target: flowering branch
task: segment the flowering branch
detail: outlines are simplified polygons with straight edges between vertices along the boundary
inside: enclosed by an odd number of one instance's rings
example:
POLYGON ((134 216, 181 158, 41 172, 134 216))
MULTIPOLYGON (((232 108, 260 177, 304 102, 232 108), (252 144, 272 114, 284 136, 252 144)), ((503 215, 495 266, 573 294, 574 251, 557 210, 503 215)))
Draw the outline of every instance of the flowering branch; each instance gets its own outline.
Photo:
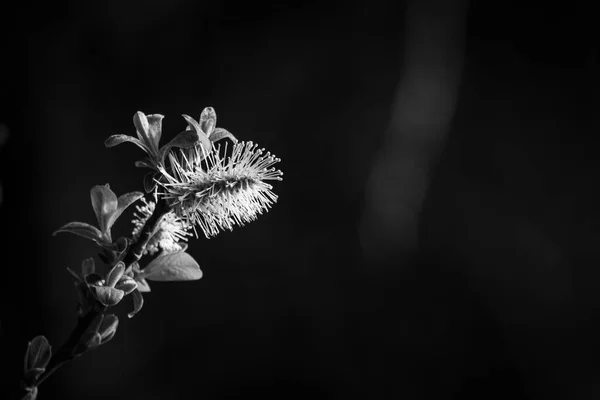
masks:
POLYGON ((108 184, 94 186, 90 192, 91 203, 97 220, 97 227, 83 222, 70 222, 58 229, 54 234, 68 232, 93 241, 101 250, 99 255, 108 270, 105 274, 97 273, 93 257, 83 260, 80 274, 67 268, 75 280, 74 284, 78 297, 77 323, 67 340, 54 355, 46 338, 39 335, 30 342, 26 352, 22 388, 26 391, 23 400, 37 399, 39 385, 64 364, 110 341, 115 334, 119 323, 118 316, 106 312, 131 293, 133 300, 133 311, 128 314, 129 319, 142 309, 144 302, 142 292, 150 292, 148 281, 187 281, 200 279, 202 275, 199 265, 186 251, 188 238, 198 226, 208 239, 224 230, 250 222, 269 209, 277 199, 268 180, 282 180, 282 172, 272 166, 280 160, 251 142, 240 142, 227 130, 216 127, 216 113, 208 106, 201 114, 199 122, 184 114, 189 127, 163 146, 159 145, 162 134, 162 114, 147 115, 138 111, 134 116, 137 138, 126 135, 113 135, 104 142, 107 148, 126 142, 134 143, 147 153, 147 157, 134 163, 138 167, 151 168, 142 181, 146 193, 153 193, 154 201, 147 200, 142 192, 127 193, 117 197, 108 184), (136 206, 131 237, 112 238, 111 228, 126 209, 139 200, 143 203, 136 206), (216 143, 226 138, 234 143, 230 155, 216 143), (143 267, 139 264, 146 255, 155 257, 143 267))

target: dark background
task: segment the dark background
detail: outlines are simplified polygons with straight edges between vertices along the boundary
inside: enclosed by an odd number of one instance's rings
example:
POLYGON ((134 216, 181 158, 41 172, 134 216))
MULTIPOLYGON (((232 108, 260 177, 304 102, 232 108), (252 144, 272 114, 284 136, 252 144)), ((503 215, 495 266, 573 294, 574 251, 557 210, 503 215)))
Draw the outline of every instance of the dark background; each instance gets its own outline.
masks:
MULTIPOLYGON (((77 269, 82 259, 97 253, 92 243, 71 235, 50 236, 60 225, 73 220, 95 222, 88 194, 92 185, 108 183, 117 194, 140 189, 143 172, 132 165, 143 154, 131 144, 105 150, 103 140, 113 133, 134 134, 132 115, 137 111, 165 114, 163 138, 170 138, 185 127, 182 112, 197 118, 205 105, 216 108, 219 123, 242 140, 254 140, 280 157, 285 180, 274 185, 280 201, 256 222, 209 240, 192 240, 189 251, 200 263, 205 277, 192 283, 154 283, 141 313, 129 321, 130 298, 117 308, 122 324, 110 344, 62 368, 40 388, 40 399, 108 399, 235 398, 291 399, 386 398, 419 399, 600 399, 600 255, 599 132, 598 25, 592 2, 469 2, 420 1, 420 20, 404 2, 373 0, 358 2, 118 1, 25 3, 1 12, 1 120, 11 136, 0 150, 2 281, 0 328, 3 394, 17 386, 27 340, 43 333, 57 349, 74 324, 76 298, 66 266, 77 269), (408 46, 411 22, 418 20, 423 45, 408 46), (412 209, 401 202, 403 195, 423 193, 412 209), (420 73, 440 78, 420 92, 420 73), (419 55, 411 76, 406 70, 412 53, 419 55), (440 101, 445 111, 422 108, 440 101), (420 192, 407 182, 419 175, 420 192), (377 192, 388 198, 387 209, 377 192)), ((115 226, 115 235, 129 233, 129 212, 115 226)))

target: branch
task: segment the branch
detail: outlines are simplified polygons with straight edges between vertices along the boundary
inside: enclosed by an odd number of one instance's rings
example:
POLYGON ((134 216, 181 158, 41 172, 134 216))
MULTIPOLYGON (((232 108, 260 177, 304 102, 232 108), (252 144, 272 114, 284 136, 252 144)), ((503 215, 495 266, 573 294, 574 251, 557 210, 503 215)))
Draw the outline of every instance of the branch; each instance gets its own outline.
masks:
POLYGON ((79 354, 75 354, 74 351, 82 336, 88 329, 97 316, 103 313, 107 307, 98 303, 98 307, 94 307, 85 315, 78 318, 78 323, 67 340, 51 359, 44 373, 36 380, 36 386, 38 386, 63 364, 76 358, 79 354))
POLYGON ((123 261, 127 267, 140 259, 147 244, 152 237, 157 231, 163 218, 170 210, 165 200, 159 198, 157 202, 153 213, 147 221, 143 228, 137 241, 132 244, 123 260, 123 261))
MULTIPOLYGON (((71 333, 67 340, 51 358, 44 372, 33 382, 27 382, 23 381, 21 398, 27 394, 27 388, 38 387, 51 375, 64 364, 76 358, 81 354, 75 353, 75 349, 79 344, 83 335, 86 333, 95 319, 106 311, 107 307, 98 302, 84 315, 79 317, 76 326, 71 333)), ((128 266, 140 259, 147 244, 158 229, 163 218, 170 210, 165 200, 158 199, 153 213, 147 221, 143 228, 137 241, 132 244, 127 250, 123 262, 128 266)))

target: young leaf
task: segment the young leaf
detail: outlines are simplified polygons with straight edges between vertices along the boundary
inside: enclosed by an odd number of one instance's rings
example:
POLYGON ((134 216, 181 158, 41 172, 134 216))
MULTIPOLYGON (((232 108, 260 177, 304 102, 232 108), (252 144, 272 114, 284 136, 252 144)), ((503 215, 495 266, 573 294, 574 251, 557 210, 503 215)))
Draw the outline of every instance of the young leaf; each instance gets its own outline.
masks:
POLYGON ((149 124, 148 120, 146 116, 143 112, 138 111, 134 114, 133 121, 135 128, 136 126, 137 135, 140 141, 149 147, 149 140, 148 136, 149 124))
POLYGON ((107 314, 104 318, 97 332, 101 335, 101 340, 100 344, 103 344, 109 341, 113 337, 116 332, 119 322, 118 317, 112 314, 107 314))
POLYGON ((85 279, 86 276, 95 272, 95 266, 94 259, 92 258, 86 258, 82 263, 82 275, 85 279))
POLYGON ((38 380, 39 376, 43 374, 45 370, 44 368, 33 368, 29 370, 24 372, 23 377, 23 382, 27 384, 32 384, 38 380))
POLYGON ((126 142, 130 142, 135 144, 143 150, 147 152, 148 151, 144 144, 138 139, 128 135, 118 134, 117 135, 113 135, 106 139, 104 143, 107 148, 113 147, 126 142))
POLYGON ((145 158, 141 160, 135 161, 135 166, 139 168, 154 168, 152 162, 152 161, 149 157, 145 157, 145 158))
POLYGON ((193 146, 200 140, 199 135, 195 130, 186 130, 181 132, 177 135, 165 146, 181 148, 188 148, 193 146))
POLYGON ((161 138, 162 130, 162 120, 165 116, 158 114, 147 115, 148 124, 149 124, 147 133, 155 154, 158 152, 159 143, 161 138))
POLYGON ((230 132, 223 128, 216 128, 213 132, 210 137, 211 142, 216 142, 222 139, 230 139, 234 144, 238 142, 237 138, 232 134, 230 132))
POLYGON ((37 400, 38 390, 37 386, 34 386, 30 388, 25 388, 27 389, 27 393, 21 400, 37 400))
POLYGON ((157 174, 156 172, 152 171, 147 173, 146 173, 143 179, 143 183, 146 193, 151 193, 154 189, 156 185, 156 181, 154 179, 157 174))
POLYGON ((71 233, 94 241, 101 246, 104 242, 101 231, 97 228, 93 226, 86 223, 80 222, 71 222, 64 225, 53 233, 54 237, 57 233, 66 232, 71 233))
POLYGON ((197 280, 201 278, 203 274, 198 264, 188 253, 182 252, 178 252, 160 256, 154 259, 142 272, 142 277, 149 280, 158 281, 182 281, 197 280))
POLYGON ((151 291, 151 289, 148 283, 144 278, 140 278, 138 277, 136 281, 137 283, 137 290, 142 293, 151 291))
POLYGON ((141 310, 143 306, 144 302, 143 297, 139 290, 135 290, 132 294, 133 298, 134 310, 128 314, 128 318, 131 318, 141 310))
POLYGON ((118 200, 116 195, 110 188, 108 184, 104 185, 97 185, 92 188, 90 192, 91 202, 97 218, 100 230, 104 235, 106 233, 110 242, 110 227, 108 223, 112 216, 117 210, 118 204, 118 200))
POLYGON ((199 124, 203 132, 209 137, 211 136, 215 128, 216 124, 217 116, 216 118, 216 113, 212 107, 206 107, 202 112, 200 117, 199 124))
POLYGON ((26 372, 33 369, 41 369, 43 373, 43 371, 46 367, 50 359, 52 354, 50 345, 45 337, 40 335, 35 337, 29 344, 26 353, 24 370, 26 372))
POLYGON ((130 294, 134 290, 138 288, 138 285, 134 279, 130 277, 126 276, 124 276, 117 284, 115 287, 118 289, 123 290, 125 294, 126 295, 130 294))
POLYGON ((101 286, 91 286, 91 290, 92 290, 96 298, 104 305, 108 307, 114 306, 120 302, 124 296, 124 292, 122 290, 111 287, 101 286))
POLYGON ((114 287, 121 278, 123 276, 125 269, 125 264, 123 261, 119 261, 109 272, 107 275, 106 282, 106 286, 113 287, 114 287))
POLYGON ((94 272, 94 273, 87 274, 84 278, 85 283, 89 285, 102 285, 104 282, 104 278, 100 275, 99 274, 94 272))
POLYGON ((80 341, 75 347, 73 351, 75 355, 80 355, 86 351, 95 348, 100 345, 101 341, 101 336, 98 332, 92 331, 86 331, 81 337, 80 341))
POLYGON ((114 242, 115 246, 115 250, 119 255, 126 250, 130 243, 128 239, 124 237, 120 237, 114 242))
POLYGON ((191 117, 187 115, 183 114, 184 119, 188 122, 189 128, 196 131, 198 135, 198 139, 206 152, 211 152, 212 146, 207 134, 203 131, 199 124, 191 117))
POLYGON ((136 201, 143 197, 143 192, 132 192, 119 196, 117 203, 117 207, 114 213, 110 215, 110 216, 107 222, 107 229, 110 229, 125 209, 127 208, 136 201))
POLYGON ((104 318, 104 314, 101 314, 101 313, 95 316, 95 317, 90 324, 87 330, 91 332, 98 332, 99 329, 102 323, 104 318))
POLYGON ((159 159, 162 165, 168 153, 173 147, 178 148, 189 148, 194 146, 200 139, 199 134, 194 130, 188 130, 181 132, 174 138, 160 149, 159 154, 159 159))

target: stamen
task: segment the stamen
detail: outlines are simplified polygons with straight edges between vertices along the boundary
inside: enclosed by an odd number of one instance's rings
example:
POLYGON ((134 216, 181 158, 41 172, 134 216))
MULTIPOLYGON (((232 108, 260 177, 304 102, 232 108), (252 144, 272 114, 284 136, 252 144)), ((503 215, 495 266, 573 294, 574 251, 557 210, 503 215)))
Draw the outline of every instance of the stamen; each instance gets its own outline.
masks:
POLYGON ((256 219, 260 215, 268 210, 278 197, 271 191, 272 186, 264 182, 270 180, 282 180, 282 172, 272 166, 281 161, 252 142, 238 142, 233 147, 231 155, 227 157, 227 143, 224 148, 224 155, 221 157, 221 148, 218 146, 208 154, 202 146, 196 146, 186 155, 184 150, 180 150, 178 155, 169 154, 169 159, 173 176, 165 175, 167 182, 160 183, 165 190, 160 195, 164 197, 174 209, 177 216, 186 220, 193 226, 196 234, 195 226, 199 226, 207 238, 217 235, 222 230, 232 230, 235 225, 241 226, 256 219))

